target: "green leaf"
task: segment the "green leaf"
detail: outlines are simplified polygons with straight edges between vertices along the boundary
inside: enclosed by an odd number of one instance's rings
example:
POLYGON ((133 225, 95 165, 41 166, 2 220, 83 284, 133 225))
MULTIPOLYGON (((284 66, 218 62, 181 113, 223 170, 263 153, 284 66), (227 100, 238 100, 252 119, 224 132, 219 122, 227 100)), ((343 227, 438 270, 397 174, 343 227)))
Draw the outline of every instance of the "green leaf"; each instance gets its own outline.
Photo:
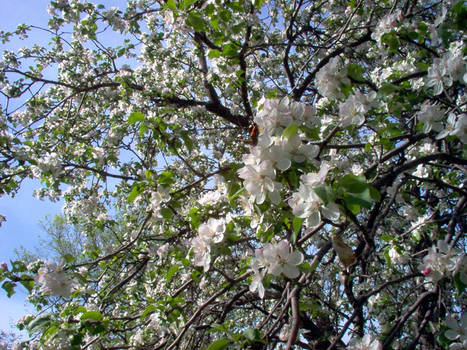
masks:
POLYGON ((32 334, 33 333, 37 332, 42 326, 50 322, 50 315, 48 314, 44 315, 42 315, 38 317, 37 317, 28 324, 27 327, 28 332, 32 334))
POLYGON ((194 147, 194 143, 193 142, 189 136, 188 132, 186 131, 182 131, 181 134, 183 140, 185 145, 190 152, 192 151, 194 147))
POLYGON ((365 71, 365 69, 361 66, 357 64, 351 64, 347 66, 347 72, 348 76, 355 80, 359 82, 363 82, 365 79, 363 78, 363 74, 365 71))
POLYGON ((254 328, 247 328, 243 333, 244 337, 250 342, 254 342, 262 340, 261 339, 261 334, 259 330, 254 328))
POLYGON ((313 188, 314 192, 322 199, 325 205, 335 200, 335 196, 331 189, 327 186, 318 186, 313 188))
POLYGON ((16 284, 12 282, 8 281, 5 281, 2 285, 2 290, 3 288, 6 292, 8 297, 10 298, 15 292, 14 287, 16 287, 16 284))
POLYGON ((160 213, 165 221, 170 221, 173 217, 173 213, 171 209, 166 207, 162 207, 160 210, 160 213))
POLYGON ((228 199, 230 203, 232 201, 242 194, 245 190, 245 189, 246 188, 242 187, 240 188, 236 191, 236 192, 231 195, 230 196, 230 192, 229 190, 229 195, 228 199))
POLYGON ((230 58, 232 58, 238 56, 238 47, 236 44, 232 43, 229 43, 222 46, 222 52, 223 56, 230 58))
POLYGON ((130 203, 134 201, 136 198, 138 196, 143 192, 144 188, 144 187, 141 183, 138 183, 134 184, 130 193, 127 198, 130 203))
MULTIPOLYGON (((29 292, 32 291, 32 290, 34 286, 34 281, 30 280, 22 280, 24 281, 20 281, 20 282, 29 292)), ((21 277, 28 278, 26 277, 29 277, 25 275, 21 277)))
POLYGON ((82 341, 84 337, 84 334, 80 332, 80 333, 73 335, 73 336, 70 342, 70 345, 75 345, 73 346, 81 345, 82 341))
POLYGON ((389 235, 383 235, 382 234, 381 239, 386 242, 391 242, 393 239, 393 237, 389 235))
POLYGON ((392 264, 389 254, 390 247, 386 247, 386 249, 385 249, 383 254, 386 262, 389 267, 392 267, 392 264))
POLYGON ((23 272, 27 271, 27 268, 23 261, 10 261, 12 268, 12 272, 23 272))
POLYGON ((395 85, 388 83, 383 82, 381 87, 378 91, 378 94, 381 95, 388 95, 392 94, 392 93, 400 90, 400 88, 396 85, 395 85))
POLYGON ((196 2, 196 0, 184 0, 183 3, 183 9, 185 9, 185 10, 189 8, 189 6, 190 6, 196 2))
POLYGON ((48 327, 46 331, 42 334, 41 338, 43 339, 47 339, 58 332, 61 329, 55 325, 51 325, 53 326, 48 327))
POLYGON ((466 31, 467 29, 467 23, 466 19, 467 17, 467 7, 465 3, 465 1, 460 1, 457 3, 452 7, 450 12, 454 13, 452 24, 453 28, 459 31, 466 31))
POLYGON ((143 121, 145 118, 144 114, 140 112, 132 112, 129 117, 128 120, 129 123, 132 124, 133 124, 139 121, 143 121))
POLYGON ((287 172, 287 178, 292 186, 297 187, 299 183, 299 178, 296 170, 294 169, 289 169, 291 170, 287 172))
POLYGON ((226 22, 230 21, 231 17, 231 12, 226 9, 221 9, 219 12, 219 17, 225 22, 226 22))
POLYGON ((371 198, 369 189, 367 188, 368 189, 363 192, 357 193, 345 193, 344 195, 344 199, 345 203, 349 206, 357 205, 362 206, 368 209, 372 207, 373 202, 371 198))
POLYGON ((396 53, 400 46, 400 42, 398 37, 397 37, 396 33, 392 32, 388 33, 386 33, 381 36, 381 42, 387 45, 390 53, 396 53))
POLYGON ((284 129, 282 133, 282 137, 289 138, 295 135, 298 131, 298 125, 295 123, 293 123, 288 126, 288 127, 284 129))
POLYGON ((68 264, 74 261, 75 259, 76 258, 72 255, 68 253, 68 254, 63 255, 63 258, 67 264, 68 264))
POLYGON ((243 7, 241 3, 240 2, 236 2, 232 1, 231 3, 230 1, 226 3, 230 8, 237 12, 243 12, 243 7))
POLYGON ((356 193, 362 192, 368 189, 368 184, 367 186, 366 179, 362 176, 358 176, 351 174, 346 174, 339 182, 340 186, 344 188, 349 192, 356 193))
POLYGON ((83 314, 80 319, 82 321, 88 320, 100 322, 103 318, 103 315, 98 311, 88 311, 84 313, 83 314))
POLYGON ((177 273, 180 268, 181 267, 177 265, 172 265, 166 275, 167 284, 168 282, 169 284, 176 273, 177 273))
POLYGON ((304 220, 303 218, 295 217, 295 215, 292 221, 293 233, 292 239, 293 237, 292 244, 294 244, 297 236, 302 226, 304 220))
POLYGON ((175 182, 174 175, 174 173, 169 171, 164 171, 160 173, 157 180, 159 184, 166 186, 169 186, 175 182))
POLYGON ((226 348, 230 343, 230 341, 226 338, 223 338, 219 339, 210 344, 208 348, 205 350, 221 350, 226 348))
POLYGON ((145 309, 141 315, 141 319, 142 319, 146 318, 149 314, 156 310, 156 306, 151 304, 152 305, 148 305, 145 309))
POLYGON ((306 301, 300 301, 299 304, 299 310, 303 312, 312 310, 312 311, 321 309, 320 308, 320 305, 317 303, 310 300, 306 301))
POLYGON ((453 279, 454 285, 456 288, 459 296, 464 292, 467 286, 467 285, 463 283, 460 277, 460 273, 457 273, 454 277, 453 279))
POLYGON ((144 171, 146 179, 150 180, 151 179, 153 175, 153 171, 149 170, 145 170, 145 173, 144 171))
POLYGON ((175 0, 167 0, 166 2, 166 6, 170 9, 175 12, 177 11, 177 8, 175 0))
POLYGON ((198 13, 190 12, 186 20, 186 24, 194 29, 195 31, 200 32, 204 31, 206 28, 206 24, 202 17, 198 13))
POLYGON ((221 52, 219 50, 215 49, 208 51, 208 57, 211 58, 217 58, 221 57, 221 52))
POLYGON ((370 185, 368 185, 368 187, 370 191, 370 195, 372 199, 376 201, 380 201, 381 199, 381 195, 379 191, 377 189, 370 185))

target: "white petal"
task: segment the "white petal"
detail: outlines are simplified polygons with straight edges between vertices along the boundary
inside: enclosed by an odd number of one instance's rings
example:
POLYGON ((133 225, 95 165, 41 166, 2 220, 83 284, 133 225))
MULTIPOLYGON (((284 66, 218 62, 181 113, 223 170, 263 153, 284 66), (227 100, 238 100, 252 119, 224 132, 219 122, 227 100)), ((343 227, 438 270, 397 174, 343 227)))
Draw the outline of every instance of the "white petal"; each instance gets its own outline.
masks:
POLYGON ((289 264, 294 265, 299 265, 303 262, 304 258, 303 254, 301 252, 295 251, 291 253, 290 253, 288 261, 289 264))
POLYGON ((282 271, 285 276, 291 279, 293 279, 297 278, 300 274, 300 273, 299 269, 295 266, 287 264, 285 265, 284 265, 282 271))

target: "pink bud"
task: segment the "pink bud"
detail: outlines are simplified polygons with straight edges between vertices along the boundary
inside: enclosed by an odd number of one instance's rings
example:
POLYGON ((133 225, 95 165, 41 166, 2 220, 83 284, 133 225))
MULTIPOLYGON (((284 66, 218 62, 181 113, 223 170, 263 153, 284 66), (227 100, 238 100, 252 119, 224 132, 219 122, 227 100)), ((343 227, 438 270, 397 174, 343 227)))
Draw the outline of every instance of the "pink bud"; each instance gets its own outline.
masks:
POLYGON ((423 275, 427 276, 428 275, 431 273, 431 269, 430 268, 426 268, 423 272, 423 275))
POLYGON ((0 265, 0 266, 4 271, 8 271, 8 265, 4 262, 3 261, 0 265))

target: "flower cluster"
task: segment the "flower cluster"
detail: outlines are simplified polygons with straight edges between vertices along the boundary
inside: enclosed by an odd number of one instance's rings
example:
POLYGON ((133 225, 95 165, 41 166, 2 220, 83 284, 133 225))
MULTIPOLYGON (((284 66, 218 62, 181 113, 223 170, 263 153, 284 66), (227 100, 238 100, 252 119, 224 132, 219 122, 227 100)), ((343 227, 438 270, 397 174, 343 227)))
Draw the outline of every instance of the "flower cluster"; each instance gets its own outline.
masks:
POLYGON ((351 82, 347 77, 347 69, 343 66, 339 57, 333 57, 324 67, 320 69, 316 75, 316 83, 319 93, 325 97, 329 99, 339 99, 344 97, 344 94, 341 90, 340 86, 343 84, 348 84, 351 82))
POLYGON ((443 117, 443 112, 438 105, 434 105, 426 101, 421 107, 420 111, 416 115, 418 120, 423 123, 423 132, 428 133, 432 130, 439 132, 441 131, 443 127, 441 121, 443 117))
POLYGON ((351 350, 382 350, 382 345, 378 340, 373 338, 370 334, 365 334, 363 338, 361 339, 354 338, 350 341, 348 349, 351 350))
POLYGON ((467 313, 464 313, 460 319, 460 323, 453 317, 451 315, 446 318, 446 324, 449 329, 444 333, 445 337, 454 342, 449 347, 450 350, 457 350, 466 349, 467 343, 467 313))
POLYGON ((283 275, 288 278, 293 279, 297 278, 300 274, 298 267, 304 260, 303 254, 297 251, 290 252, 290 245, 287 240, 283 240, 276 244, 267 243, 263 248, 255 250, 255 256, 252 260, 250 265, 254 273, 253 277, 253 281, 249 288, 251 292, 257 291, 261 298, 263 298, 265 290, 262 284, 262 279, 264 276, 264 271, 260 270, 265 267, 267 272, 275 276, 283 275))
POLYGON ((206 273, 209 269, 211 261, 211 245, 214 243, 219 243, 223 240, 226 227, 225 226, 225 219, 218 219, 210 218, 207 223, 201 224, 198 229, 198 236, 192 239, 191 244, 193 248, 194 254, 194 264, 197 266, 202 266, 206 273))
POLYGON ((436 139, 442 139, 448 136, 454 136, 458 137, 463 144, 467 144, 467 114, 464 113, 457 116, 453 113, 450 113, 447 119, 447 123, 444 128, 436 137, 436 139))
POLYGON ((265 99, 261 100, 262 110, 254 117, 260 132, 257 145, 251 148, 250 153, 243 156, 244 167, 238 171, 239 177, 243 179, 246 190, 250 193, 251 199, 259 204, 263 203, 267 196, 273 204, 277 204, 281 201, 280 192, 283 187, 276 179, 276 168, 281 171, 289 169, 293 161, 299 163, 306 161, 314 163, 314 159, 318 154, 319 150, 318 146, 304 143, 304 138, 299 134, 298 125, 304 125, 311 126, 317 123, 314 108, 305 104, 294 102, 288 99, 265 99))
POLYGON ((355 92, 357 93, 351 95, 343 102, 339 106, 339 116, 341 119, 341 125, 344 127, 351 125, 359 126, 363 124, 365 120, 365 114, 368 110, 370 106, 376 95, 375 93, 369 94, 363 94, 359 91, 355 92))
POLYGON ((451 45, 450 50, 440 58, 435 58, 432 65, 428 69, 428 74, 426 78, 426 86, 432 88, 435 95, 440 95, 443 91, 443 89, 451 87, 456 80, 465 82, 466 64, 463 57, 462 49, 462 45, 455 45, 451 45))
POLYGON ((462 262, 462 258, 455 249, 450 249, 447 243, 441 240, 439 240, 436 246, 431 247, 419 267, 423 274, 431 281, 435 283, 449 274, 451 274, 457 271, 458 265, 462 262))
POLYGON ((310 173, 301 176, 301 183, 298 191, 294 193, 288 202, 295 216, 306 219, 305 223, 307 227, 315 227, 321 223, 321 214, 330 220, 337 220, 339 217, 339 208, 333 201, 326 204, 323 201, 316 192, 317 188, 324 185, 324 181, 329 170, 328 164, 324 162, 321 167, 318 173, 310 173))
POLYGON ((74 281, 68 277, 62 267, 57 265, 55 262, 48 262, 45 266, 40 268, 36 277, 36 281, 41 285, 40 292, 44 295, 59 296, 67 298, 70 297, 74 284, 74 281))

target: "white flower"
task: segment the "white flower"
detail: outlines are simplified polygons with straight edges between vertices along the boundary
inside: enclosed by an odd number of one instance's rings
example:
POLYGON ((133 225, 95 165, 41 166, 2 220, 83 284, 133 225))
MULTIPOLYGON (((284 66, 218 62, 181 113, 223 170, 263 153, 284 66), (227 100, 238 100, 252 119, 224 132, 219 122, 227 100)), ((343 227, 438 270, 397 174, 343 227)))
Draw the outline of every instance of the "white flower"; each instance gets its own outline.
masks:
POLYGON ((390 14, 387 15, 380 20, 378 25, 375 29, 371 36, 372 38, 378 42, 380 42, 382 36, 387 33, 391 32, 391 30, 395 28, 398 20, 400 20, 401 16, 401 12, 397 11, 396 13, 390 14))
POLYGON ((200 237, 194 237, 191 241, 194 253, 194 266, 203 266, 205 273, 209 270, 211 259, 210 252, 211 254, 211 248, 210 243, 206 241, 200 237))
POLYGON ((159 259, 162 259, 167 256, 170 251, 171 247, 172 246, 168 243, 166 243, 162 245, 157 249, 156 254, 158 255, 159 259))
POLYGON ((254 273, 252 278, 252 282, 249 288, 250 291, 253 292, 257 291, 261 299, 263 299, 265 294, 265 289, 263 283, 262 285, 262 280, 264 276, 264 272, 257 269, 253 268, 254 273))
POLYGON ((462 114, 458 116, 454 129, 450 134, 456 136, 460 139, 463 144, 467 144, 467 114, 462 114))
POLYGON ((437 105, 433 105, 426 101, 422 106, 419 112, 416 113, 418 120, 423 123, 423 133, 429 133, 432 129, 438 132, 442 130, 442 125, 441 120, 443 116, 443 111, 437 105))
POLYGON ((259 128, 260 132, 266 134, 270 135, 281 132, 294 121, 292 111, 294 110, 290 108, 290 100, 286 98, 282 99, 268 99, 264 98, 259 101, 259 105, 263 108, 256 115, 254 119, 259 128))
POLYGON ((347 71, 340 63, 340 57, 333 57, 324 67, 320 69, 316 75, 316 83, 318 90, 321 95, 330 99, 339 99, 345 97, 340 88, 340 84, 348 84, 347 71))
POLYGON ((325 205, 321 198, 317 194, 314 189, 324 183, 329 167, 327 163, 323 163, 319 172, 317 173, 309 173, 300 177, 302 182, 297 192, 293 193, 288 202, 295 216, 306 219, 306 225, 309 227, 315 227, 321 223, 321 214, 330 220, 337 220, 339 217, 339 208, 333 201, 325 205))
POLYGON ((376 339, 372 339, 371 335, 367 334, 360 340, 354 338, 350 341, 349 345, 348 350, 382 350, 383 348, 381 343, 376 339))
POLYGON ((152 192, 151 194, 150 205, 156 216, 159 216, 159 212, 162 204, 167 202, 170 200, 170 196, 169 192, 171 188, 167 187, 160 186, 157 192, 152 192))
POLYGON ((408 258, 406 255, 400 254, 397 248, 393 246, 389 249, 388 254, 390 259, 393 264, 403 264, 407 263, 408 259, 408 258))
POLYGON ((221 201, 224 197, 222 193, 217 190, 213 190, 215 191, 210 191, 204 194, 198 201, 199 204, 203 206, 210 205, 214 205, 221 201))
POLYGON ((12 343, 12 348, 10 349, 15 350, 21 350, 22 348, 21 342, 19 340, 15 340, 13 344, 12 343))
POLYGON ((273 204, 279 204, 281 200, 279 192, 282 188, 282 185, 274 180, 275 174, 272 161, 268 160, 265 160, 255 165, 248 165, 238 170, 239 177, 245 180, 244 184, 246 189, 258 204, 263 204, 267 195, 273 204))
POLYGON ((301 137, 296 134, 289 137, 272 137, 273 144, 269 150, 269 156, 275 163, 275 165, 279 170, 284 171, 290 167, 293 161, 300 163, 306 160, 312 161, 319 154, 319 146, 315 145, 307 145, 303 144, 301 137))
POLYGON ((193 248, 194 254, 194 264, 197 266, 203 266, 205 273, 209 270, 211 259, 211 243, 219 243, 223 240, 226 227, 225 226, 225 219, 218 219, 210 218, 207 223, 201 224, 198 229, 198 236, 192 239, 191 242, 193 248))
POLYGON ((287 240, 283 240, 276 244, 266 244, 262 251, 262 256, 269 273, 275 276, 279 276, 282 274, 289 278, 293 279, 299 276, 300 272, 297 266, 301 264, 304 258, 302 253, 295 251, 290 253, 289 243, 287 240))
POLYGON ((288 203, 292 209, 294 215, 298 217, 307 219, 310 227, 314 227, 318 226, 321 221, 320 209, 322 205, 322 201, 319 197, 315 192, 311 186, 301 184, 299 188, 298 192, 293 193, 292 197, 289 199, 288 203))
POLYGON ((441 59, 435 59, 433 64, 428 70, 426 86, 433 87, 435 95, 440 95, 443 91, 443 86, 450 87, 452 84, 452 77, 448 74, 446 65, 444 63, 441 59))
POLYGON ((219 219, 209 218, 207 223, 201 224, 198 229, 198 235, 204 240, 208 242, 212 241, 214 243, 219 243, 223 240, 226 227, 225 226, 225 219, 219 219))
POLYGON ((465 340, 461 343, 458 343, 458 342, 450 344, 449 349, 450 350, 463 350, 467 349, 467 340, 465 340))
POLYGON ((448 272, 452 273, 456 270, 460 257, 455 249, 450 249, 447 243, 442 240, 438 240, 437 246, 430 247, 428 254, 424 257, 423 261, 419 266, 419 268, 426 277, 434 283, 435 283, 447 275, 448 272))
POLYGON ((41 285, 40 292, 45 295, 57 296, 61 296, 67 298, 70 296, 72 289, 73 285, 73 281, 69 278, 63 270, 61 266, 57 266, 57 264, 53 262, 48 262, 45 266, 40 268, 36 277, 36 281, 41 285))
POLYGON ((363 124, 365 120, 365 114, 368 110, 368 107, 371 101, 370 97, 367 95, 363 95, 359 90, 354 94, 349 96, 344 102, 339 105, 339 116, 341 119, 341 125, 344 127, 351 125, 359 126, 363 124))
MULTIPOLYGON (((455 135, 461 138, 463 129, 459 123, 458 122, 455 114, 454 113, 450 113, 447 119, 447 123, 445 127, 436 137, 437 140, 442 139, 448 136, 449 135, 455 135)), ((466 126, 467 128, 467 124, 466 122, 466 126)), ((462 117, 463 115, 459 116, 462 117)), ((464 134, 465 136, 465 131, 464 134)))
POLYGON ((446 338, 450 340, 456 340, 460 342, 464 342, 467 341, 467 313, 466 313, 461 316, 460 325, 455 318, 453 318, 450 314, 446 319, 446 324, 449 328, 445 333, 446 338))

